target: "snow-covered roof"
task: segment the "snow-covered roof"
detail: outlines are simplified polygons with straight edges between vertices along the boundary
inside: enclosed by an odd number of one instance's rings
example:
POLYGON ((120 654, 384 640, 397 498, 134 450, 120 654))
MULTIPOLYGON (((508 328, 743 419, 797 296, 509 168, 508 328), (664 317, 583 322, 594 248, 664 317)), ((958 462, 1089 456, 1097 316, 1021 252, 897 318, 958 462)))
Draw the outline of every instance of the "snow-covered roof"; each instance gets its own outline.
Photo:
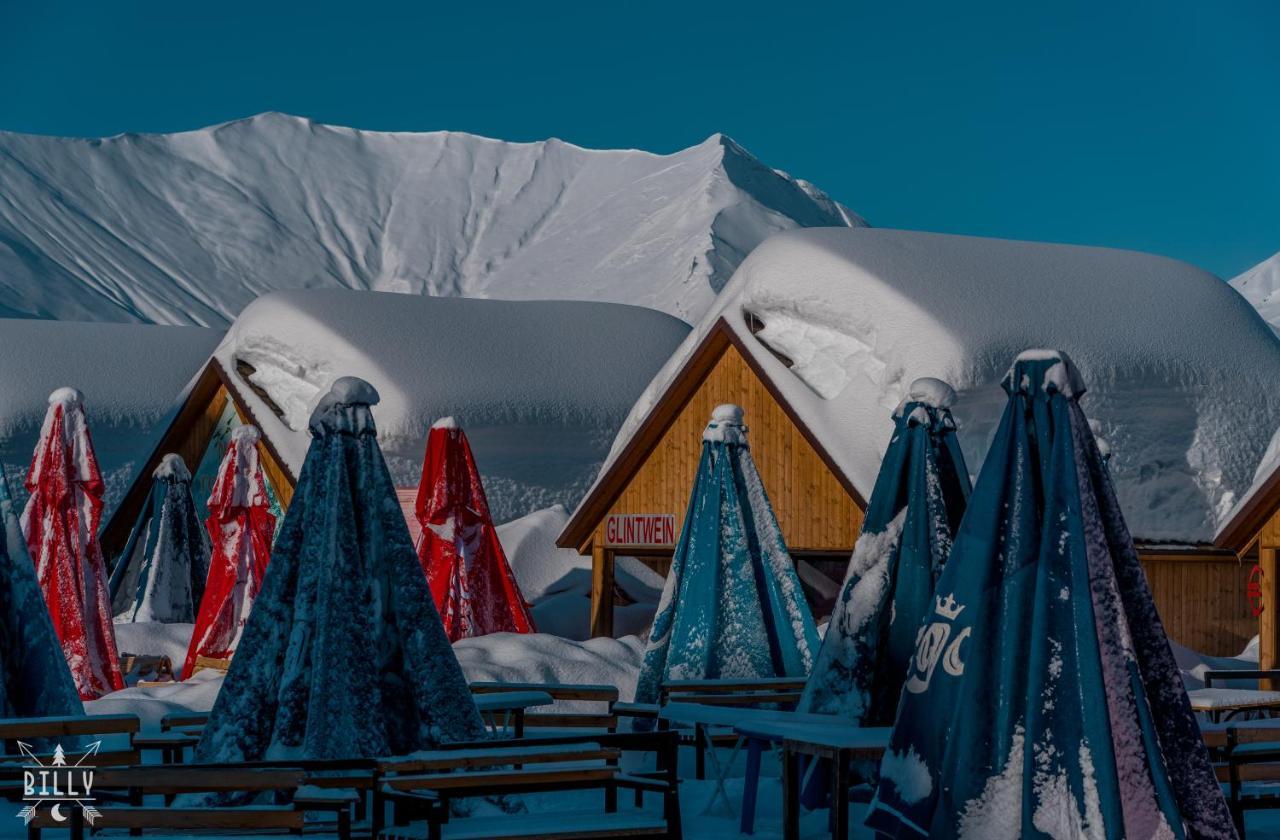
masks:
POLYGON ((451 415, 468 433, 496 521, 501 522, 556 503, 574 506, 598 470, 613 437, 638 395, 688 332, 688 326, 674 317, 637 307, 607 303, 481 300, 328 289, 274 293, 258 298, 241 313, 214 354, 287 466, 297 475, 309 444, 308 417, 320 397, 339 376, 356 376, 372 384, 382 399, 372 410, 381 444, 397 485, 417 485, 426 439, 431 423, 451 415))
POLYGON ((723 320, 825 450, 833 464, 864 497, 869 496, 892 426, 891 415, 914 378, 931 375, 953 385, 958 395, 953 408, 969 468, 978 471, 1007 399, 999 384, 1017 354, 1030 347, 1056 347, 1072 355, 1088 389, 1081 405, 1099 424, 1113 451, 1110 466, 1129 525, 1138 539, 1207 543, 1251 481, 1280 417, 1280 343, 1249 305, 1223 281, 1193 265, 1129 251, 875 229, 813 229, 781 233, 765 241, 743 262, 712 308, 645 390, 616 438, 602 477, 707 334, 723 320))
POLYGON ((40 320, 0 319, 0 461, 14 493, 22 496, 21 485, 38 439, 51 392, 66 386, 80 390, 99 465, 107 486, 106 499, 109 511, 128 487, 184 386, 201 366, 221 337, 221 331, 201 328, 79 323, 40 320))

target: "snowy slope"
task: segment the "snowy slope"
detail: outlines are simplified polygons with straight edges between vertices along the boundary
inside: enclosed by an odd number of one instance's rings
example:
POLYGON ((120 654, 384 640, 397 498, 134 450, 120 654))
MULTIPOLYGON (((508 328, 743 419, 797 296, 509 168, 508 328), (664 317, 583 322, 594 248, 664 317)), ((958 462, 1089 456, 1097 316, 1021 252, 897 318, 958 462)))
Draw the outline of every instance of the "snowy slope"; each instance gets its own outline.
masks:
POLYGON ((186 384, 200 369, 222 334, 213 329, 124 324, 104 324, 0 319, 0 463, 16 496, 26 498, 22 486, 47 408, 47 395, 56 388, 69 385, 82 390, 89 427, 107 489, 106 500, 109 512, 126 489, 136 463, 147 456, 151 439, 161 431, 160 426, 186 384))
POLYGON ((1280 343, 1247 303, 1216 277, 1185 263, 1128 251, 862 228, 793 231, 772 237, 746 259, 713 307, 651 384, 623 425, 610 454, 614 458, 711 326, 722 316, 863 496, 869 496, 892 425, 890 415, 910 381, 922 376, 941 377, 960 392, 954 411, 966 460, 976 475, 1007 399, 999 384, 1017 352, 1033 347, 1059 348, 1071 354, 1089 387, 1082 406, 1112 447, 1111 469, 1128 523, 1137 538, 1206 543, 1249 487, 1280 419, 1280 343), (755 333, 746 321, 748 313, 764 328, 755 333))
POLYGON ((1277 333, 1280 333, 1280 253, 1278 253, 1231 280, 1229 284, 1248 300, 1277 333))
POLYGON ((561 301, 503 301, 419 296, 331 289, 273 293, 254 300, 233 324, 215 353, 225 370, 243 385, 239 388, 264 432, 297 476, 310 442, 306 423, 317 399, 338 376, 357 376, 375 385, 382 399, 372 410, 382 447, 397 486, 418 485, 429 426, 441 417, 454 416, 467 432, 496 523, 556 504, 575 506, 606 455, 615 432, 643 388, 688 333, 687 324, 651 309, 616 304, 561 301))
POLYGON ((862 224, 862 220, 811 185, 769 168, 721 134, 675 154, 586 150, 554 139, 535 143, 509 143, 454 132, 404 133, 367 132, 271 113, 214 127, 172 135, 125 135, 96 141, 0 133, 0 316, 224 326, 256 295, 281 288, 330 287, 506 299, 580 299, 638 304, 695 322, 749 251, 771 233, 800 226, 862 224))

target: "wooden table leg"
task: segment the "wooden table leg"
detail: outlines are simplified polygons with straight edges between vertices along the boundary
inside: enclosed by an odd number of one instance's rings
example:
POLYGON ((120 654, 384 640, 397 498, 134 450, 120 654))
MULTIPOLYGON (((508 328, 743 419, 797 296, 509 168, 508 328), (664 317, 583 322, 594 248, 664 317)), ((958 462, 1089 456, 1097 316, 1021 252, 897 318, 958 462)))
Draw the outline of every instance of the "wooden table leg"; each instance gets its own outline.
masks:
POLYGON ((799 840, 800 783, 798 762, 796 753, 784 745, 783 752, 783 783, 784 787, 783 804, 783 834, 784 840, 799 840))
POLYGON ((848 754, 843 750, 836 750, 832 760, 832 804, 833 814, 832 835, 835 840, 847 840, 849 829, 849 820, 848 815, 849 801, 848 754))
POLYGON ((705 780, 705 755, 707 736, 705 728, 702 724, 695 724, 695 778, 698 780, 705 780))

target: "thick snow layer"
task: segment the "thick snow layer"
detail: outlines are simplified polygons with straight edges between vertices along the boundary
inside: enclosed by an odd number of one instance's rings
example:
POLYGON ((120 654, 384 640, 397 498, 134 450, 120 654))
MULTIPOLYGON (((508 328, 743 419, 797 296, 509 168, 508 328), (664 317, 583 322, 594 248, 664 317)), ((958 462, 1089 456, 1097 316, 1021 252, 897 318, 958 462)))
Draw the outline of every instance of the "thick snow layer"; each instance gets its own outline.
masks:
POLYGON ((504 521, 555 504, 574 505, 597 472, 615 432, 642 389, 688 332, 686 325, 671 316, 637 307, 598 303, 471 300, 338 290, 279 292, 256 299, 235 322, 215 354, 233 378, 248 365, 254 370, 238 389, 252 406, 254 416, 296 475, 309 444, 308 417, 320 397, 339 376, 355 376, 367 381, 382 397, 372 411, 382 449, 398 486, 417 486, 429 427, 441 417, 454 416, 467 430, 496 521, 504 521), (265 394, 280 411, 276 414, 259 394, 265 394))
POLYGON ((596 300, 646 305, 695 322, 749 251, 772 233, 797 227, 863 224, 862 220, 812 185, 771 169, 722 134, 668 156, 633 150, 595 151, 558 141, 510 143, 455 132, 393 133, 354 130, 271 113, 205 129, 170 135, 124 135, 103 140, 0 134, 0 316, 224 326, 257 295, 276 289, 331 287, 484 298, 596 300))
POLYGON ((71 385, 81 392, 101 472, 106 483, 105 498, 108 514, 124 493, 181 392, 203 364, 221 336, 218 330, 142 325, 91 324, 29 320, 0 320, 0 461, 20 506, 25 496, 22 484, 34 450, 52 390, 71 385))
POLYGON ((1070 354, 1088 388, 1082 402, 1089 416, 1098 419, 1113 453, 1110 465, 1127 521, 1140 540, 1208 541, 1250 483, 1280 418, 1280 343, 1246 302, 1217 278, 1190 265, 1155 256, 1117 250, 861 228, 792 231, 774 236, 749 255, 713 307, 637 402, 610 454, 617 454, 713 323, 723 317, 864 497, 869 495, 892 424, 887 418, 915 377, 934 376, 955 385, 958 396, 953 408, 969 469, 978 470, 1006 400, 999 384, 1013 358, 1028 347, 1056 347, 1070 354))
MULTIPOLYGON (((573 550, 556 547, 555 540, 569 518, 563 506, 538 511, 498 527, 496 531, 521 591, 531 606, 535 624, 541 632, 576 640, 587 640, 590 634, 591 560, 573 550)), ((632 603, 615 605, 614 614, 615 633, 619 636, 645 633, 651 623, 665 581, 661 576, 634 558, 616 558, 615 583, 632 603)))
POLYGON ((1246 299, 1271 326, 1273 330, 1280 334, 1280 253, 1278 253, 1231 280, 1230 285, 1246 299))

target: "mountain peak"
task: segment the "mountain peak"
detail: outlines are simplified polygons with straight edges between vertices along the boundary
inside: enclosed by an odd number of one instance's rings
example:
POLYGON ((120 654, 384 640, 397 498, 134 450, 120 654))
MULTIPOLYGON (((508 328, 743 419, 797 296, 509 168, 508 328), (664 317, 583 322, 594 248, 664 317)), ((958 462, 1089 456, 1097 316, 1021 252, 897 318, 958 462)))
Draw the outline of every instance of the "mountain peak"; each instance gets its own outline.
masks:
POLYGON ((1271 326, 1280 335, 1280 251, 1262 262, 1229 281, 1230 285, 1246 299, 1271 326))

